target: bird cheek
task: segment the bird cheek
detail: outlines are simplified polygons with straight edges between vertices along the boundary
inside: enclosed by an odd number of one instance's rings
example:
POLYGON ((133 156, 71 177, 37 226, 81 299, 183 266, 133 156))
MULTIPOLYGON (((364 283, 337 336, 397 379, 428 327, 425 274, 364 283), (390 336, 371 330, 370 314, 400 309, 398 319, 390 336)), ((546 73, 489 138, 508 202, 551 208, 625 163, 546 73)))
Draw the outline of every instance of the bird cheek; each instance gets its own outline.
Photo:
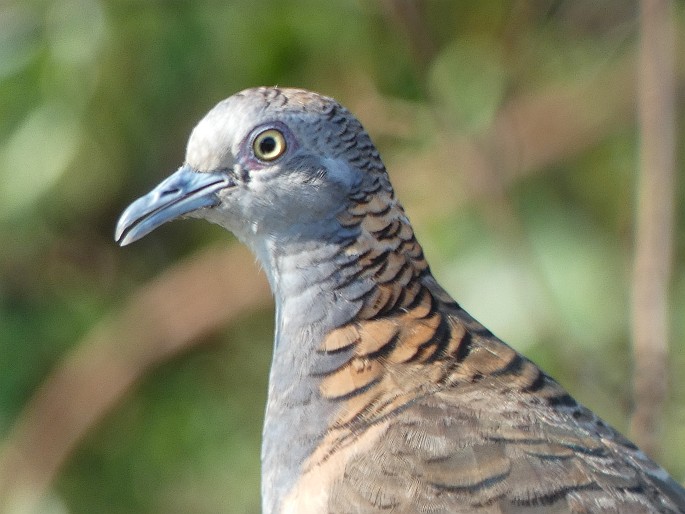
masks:
POLYGON ((342 190, 349 191, 359 186, 362 181, 362 176, 358 169, 351 166, 348 161, 337 159, 325 158, 322 163, 329 180, 338 185, 342 190))

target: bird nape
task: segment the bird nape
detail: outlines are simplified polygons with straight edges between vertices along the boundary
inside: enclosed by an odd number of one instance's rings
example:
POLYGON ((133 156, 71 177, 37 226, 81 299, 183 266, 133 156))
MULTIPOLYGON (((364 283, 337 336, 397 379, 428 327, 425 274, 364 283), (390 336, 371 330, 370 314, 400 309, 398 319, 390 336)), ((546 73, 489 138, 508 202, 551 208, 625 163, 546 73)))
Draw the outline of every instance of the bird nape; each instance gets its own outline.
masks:
POLYGON ((183 216, 205 218, 231 231, 254 252, 267 274, 276 302, 276 331, 262 446, 262 504, 264 513, 396 513, 685 512, 685 490, 637 447, 572 398, 558 383, 475 321, 436 283, 401 205, 397 200, 380 156, 358 120, 334 100, 306 90, 264 87, 246 90, 219 103, 194 127, 188 143, 185 162, 176 172, 125 210, 117 224, 116 239, 122 246, 131 243, 168 221, 183 216))

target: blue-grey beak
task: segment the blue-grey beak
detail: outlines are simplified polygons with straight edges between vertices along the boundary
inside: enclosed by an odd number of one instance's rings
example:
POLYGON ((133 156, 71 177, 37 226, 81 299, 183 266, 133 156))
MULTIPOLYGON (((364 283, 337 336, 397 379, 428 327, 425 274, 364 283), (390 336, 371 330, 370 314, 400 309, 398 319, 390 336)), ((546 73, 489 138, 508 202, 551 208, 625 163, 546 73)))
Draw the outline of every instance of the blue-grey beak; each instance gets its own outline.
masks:
POLYGON ((122 214, 117 224, 115 235, 115 239, 122 247, 143 237, 161 225, 183 215, 201 208, 216 206, 220 201, 215 193, 224 188, 233 186, 234 182, 226 172, 196 172, 185 164, 146 195, 133 202, 122 214))

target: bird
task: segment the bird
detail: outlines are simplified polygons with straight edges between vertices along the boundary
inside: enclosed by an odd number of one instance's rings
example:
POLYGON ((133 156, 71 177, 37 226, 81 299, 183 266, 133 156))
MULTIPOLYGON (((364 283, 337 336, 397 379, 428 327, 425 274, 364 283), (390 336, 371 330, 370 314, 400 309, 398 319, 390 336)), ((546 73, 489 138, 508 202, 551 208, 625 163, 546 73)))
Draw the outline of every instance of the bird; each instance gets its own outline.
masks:
POLYGON ((261 500, 264 514, 289 513, 373 514, 378 513, 685 513, 685 489, 638 447, 573 398, 560 384, 470 316, 435 280, 403 206, 398 201, 379 152, 357 118, 334 99, 300 88, 260 87, 243 90, 216 104, 191 132, 183 165, 165 180, 126 208, 116 225, 115 240, 123 246, 140 239, 164 223, 182 217, 203 218, 230 231, 252 250, 266 275, 274 297, 276 322, 261 449, 261 500))

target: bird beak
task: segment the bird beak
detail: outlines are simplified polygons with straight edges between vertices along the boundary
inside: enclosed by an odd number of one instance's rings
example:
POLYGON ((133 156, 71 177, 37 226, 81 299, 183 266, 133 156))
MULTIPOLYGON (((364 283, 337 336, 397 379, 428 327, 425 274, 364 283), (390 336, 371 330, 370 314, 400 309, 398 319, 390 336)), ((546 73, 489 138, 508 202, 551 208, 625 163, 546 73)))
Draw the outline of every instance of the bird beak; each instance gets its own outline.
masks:
POLYGON ((164 223, 201 208, 216 206, 221 201, 215 193, 224 188, 235 185, 233 181, 225 172, 197 172, 185 164, 146 195, 133 202, 122 214, 118 221, 115 234, 115 240, 123 247, 143 237, 164 223))

